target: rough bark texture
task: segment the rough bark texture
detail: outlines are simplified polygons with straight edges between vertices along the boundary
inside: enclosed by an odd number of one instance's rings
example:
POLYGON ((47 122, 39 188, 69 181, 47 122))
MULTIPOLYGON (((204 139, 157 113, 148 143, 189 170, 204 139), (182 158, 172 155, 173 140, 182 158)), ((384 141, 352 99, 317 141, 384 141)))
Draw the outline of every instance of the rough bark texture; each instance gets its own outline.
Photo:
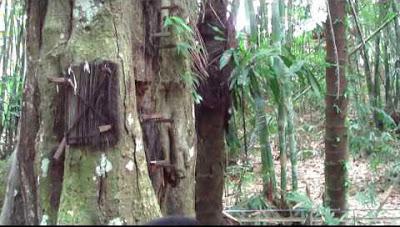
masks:
MULTIPOLYGON (((191 72, 189 56, 179 56, 177 52, 176 48, 164 48, 160 50, 160 72, 155 79, 157 84, 156 97, 156 105, 155 109, 157 113, 161 113, 168 119, 172 120, 172 123, 165 123, 160 125, 160 136, 161 148, 164 159, 168 160, 172 166, 167 173, 170 183, 165 185, 165 196, 161 201, 161 209, 164 215, 179 215, 194 216, 195 211, 194 206, 194 197, 196 150, 195 138, 194 111, 194 107, 191 92, 192 88, 187 86, 182 79, 185 73, 191 72)), ((162 11, 161 16, 177 16, 186 20, 191 19, 197 2, 193 0, 183 0, 185 1, 172 0, 162 1, 162 6, 166 6, 177 5, 177 10, 162 11)), ((170 30, 172 36, 160 38, 160 45, 163 46, 185 41, 180 39, 174 32, 170 30)))
POLYGON ((231 68, 227 67, 223 70, 219 70, 219 60, 223 52, 227 49, 233 46, 234 28, 231 20, 226 17, 227 1, 223 0, 204 1, 204 11, 199 18, 198 27, 206 46, 209 55, 208 58, 209 64, 207 69, 209 76, 206 80, 201 82, 198 91, 204 100, 200 104, 196 106, 196 127, 198 139, 198 153, 196 171, 196 218, 203 224, 222 224, 222 201, 224 181, 225 159, 225 130, 227 126, 229 117, 228 110, 231 104, 228 82, 231 68), (219 34, 209 25, 217 27, 224 32, 227 41, 218 41, 213 38, 219 34))
POLYGON ((154 34, 162 32, 172 32, 163 28, 163 19, 167 16, 176 16, 185 18, 189 15, 190 9, 194 9, 194 0, 180 1, 166 1, 152 0, 143 2, 143 12, 144 30, 137 36, 142 36, 145 41, 144 45, 133 50, 142 54, 144 62, 138 63, 144 65, 144 70, 140 77, 136 77, 137 100, 145 142, 146 157, 149 164, 149 172, 163 215, 194 215, 194 170, 196 153, 195 144, 193 105, 190 88, 185 85, 181 79, 183 74, 190 71, 189 58, 178 56, 175 48, 163 48, 162 46, 170 45, 185 40, 179 40, 175 35, 158 37, 154 34), (164 161, 164 165, 156 165, 149 162, 164 161), (160 8, 176 5, 174 9, 162 9, 160 8))
MULTIPOLYGON (((326 85, 327 89, 326 100, 326 114, 325 145, 325 176, 326 194, 325 203, 332 209, 338 209, 342 210, 346 208, 346 189, 348 156, 347 147, 347 129, 345 126, 345 121, 347 109, 347 100, 345 96, 346 83, 345 74, 346 55, 345 40, 345 0, 329 0, 329 6, 333 27, 328 17, 326 25, 326 29, 327 38, 326 42, 327 60, 332 66, 326 68, 326 85), (339 67, 339 72, 337 72, 337 67, 339 67)), ((342 211, 335 211, 336 215, 342 214, 342 211)))
POLYGON ((24 210, 25 224, 30 225, 34 225, 38 224, 37 209, 37 200, 36 183, 34 167, 34 161, 36 152, 35 147, 35 138, 39 128, 38 109, 37 111, 38 103, 37 72, 37 65, 34 63, 39 59, 40 37, 41 21, 43 17, 40 7, 44 4, 43 1, 28 1, 28 22, 27 45, 27 56, 28 56, 26 81, 23 99, 22 113, 20 122, 20 126, 18 136, 19 137, 16 151, 20 169, 21 193, 24 205, 24 210))
POLYGON ((21 153, 14 152, 8 183, 6 200, 0 220, 2 224, 104 224, 128 224, 143 223, 161 214, 149 180, 146 161, 165 159, 169 160, 168 170, 159 174, 153 182, 156 189, 162 188, 162 193, 157 192, 163 214, 175 214, 194 215, 194 178, 196 150, 195 145, 194 109, 190 88, 182 80, 181 76, 190 70, 190 63, 188 57, 178 56, 176 49, 161 49, 160 45, 179 43, 175 33, 163 39, 154 39, 153 34, 162 31, 162 16, 179 16, 185 19, 195 7, 195 0, 179 1, 116 1, 82 0, 54 1, 41 0, 29 2, 29 16, 28 41, 29 65, 24 101, 24 112, 21 119, 20 134, 23 138, 16 150, 23 149, 21 153), (65 132, 63 101, 57 85, 48 81, 48 77, 59 77, 66 74, 70 66, 96 60, 107 60, 117 64, 117 75, 119 87, 117 111, 121 116, 117 126, 121 129, 119 142, 115 146, 104 149, 67 145, 59 161, 53 158, 65 132), (142 125, 145 136, 143 141, 139 118, 143 120, 142 114, 153 114, 160 113, 173 122, 164 125, 157 122, 142 125), (168 13, 160 7, 174 5, 178 6, 168 13), (145 155, 144 146, 153 153, 145 155), (150 83, 152 89, 147 89, 150 83), (166 177, 169 182, 165 184, 166 177))
POLYGON ((20 188, 20 182, 19 173, 18 162, 15 150, 10 157, 10 165, 9 163, 10 168, 8 173, 6 190, 2 208, 0 216, 0 225, 25 225, 23 207, 23 203, 21 195, 18 191, 20 188))
POLYGON ((47 3, 42 0, 40 1, 27 1, 27 50, 27 69, 26 82, 23 97, 22 113, 18 129, 18 138, 15 150, 11 158, 11 165, 7 185, 7 190, 5 202, 3 206, 2 213, 0 220, 0 224, 18 224, 33 225, 38 224, 37 207, 37 200, 36 183, 34 167, 35 149, 35 139, 38 129, 38 122, 37 105, 38 101, 37 76, 37 63, 39 55, 41 22, 43 17, 43 7, 47 3))
MULTIPOLYGON (((151 35, 160 31, 161 26, 161 16, 160 11, 161 5, 161 1, 157 0, 151 0, 149 1, 143 1, 143 17, 142 19, 145 26, 141 34, 137 34, 135 35, 143 37, 145 42, 143 46, 136 46, 133 51, 140 53, 141 57, 137 57, 133 60, 139 65, 140 63, 144 69, 144 73, 139 74, 139 76, 135 78, 138 111, 140 116, 155 114, 156 100, 155 93, 157 86, 155 79, 160 70, 159 61, 159 51, 157 47, 160 45, 160 38, 152 38, 151 35)), ((160 137, 160 132, 159 128, 160 122, 140 120, 142 128, 149 173, 159 204, 161 204, 165 195, 164 178, 164 168, 151 167, 150 162, 156 160, 162 160, 163 156, 161 148, 160 137)))
POLYGON ((148 175, 141 130, 136 107, 135 78, 144 70, 143 65, 138 64, 133 60, 142 57, 134 49, 143 45, 143 38, 135 34, 142 34, 142 1, 132 1, 69 0, 71 1, 49 1, 43 27, 42 34, 43 45, 41 51, 40 69, 38 75, 40 98, 40 127, 37 139, 36 148, 39 153, 36 158, 39 175, 39 189, 41 208, 40 218, 42 223, 75 224, 133 224, 146 221, 161 215, 148 175), (57 89, 56 85, 47 81, 48 76, 59 76, 67 71, 68 66, 79 64, 86 61, 91 62, 98 59, 111 61, 117 64, 117 75, 119 83, 118 104, 120 137, 118 142, 115 146, 104 149, 95 150, 85 146, 66 147, 65 154, 64 171, 63 178, 53 175, 54 169, 63 169, 53 159, 53 155, 60 142, 59 132, 60 128, 60 111, 57 107, 57 89), (53 191, 54 184, 60 184, 62 179, 62 190, 61 195, 53 191), (60 200, 58 207, 58 196, 60 200))

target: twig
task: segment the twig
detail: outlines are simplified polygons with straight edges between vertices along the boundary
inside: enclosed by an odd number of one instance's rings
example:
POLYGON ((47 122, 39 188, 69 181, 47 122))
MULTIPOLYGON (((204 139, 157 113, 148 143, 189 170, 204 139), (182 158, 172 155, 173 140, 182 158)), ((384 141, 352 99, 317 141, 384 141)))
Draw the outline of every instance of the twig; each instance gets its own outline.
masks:
POLYGON ((391 185, 384 195, 383 199, 380 203, 380 204, 376 211, 375 215, 378 216, 379 213, 384 205, 387 201, 391 194, 393 190, 393 185, 391 185))
POLYGON ((222 214, 229 219, 237 223, 239 223, 239 220, 231 215, 225 211, 222 211, 222 214))

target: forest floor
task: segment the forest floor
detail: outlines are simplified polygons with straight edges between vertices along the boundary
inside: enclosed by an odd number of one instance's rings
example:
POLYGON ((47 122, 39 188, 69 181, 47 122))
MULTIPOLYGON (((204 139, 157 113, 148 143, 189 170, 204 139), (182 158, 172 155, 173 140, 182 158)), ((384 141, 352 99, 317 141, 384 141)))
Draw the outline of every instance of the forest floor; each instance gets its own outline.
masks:
MULTIPOLYGON (((397 175, 397 181, 391 182, 388 179, 388 172, 391 167, 388 163, 383 162, 374 170, 371 169, 371 159, 366 156, 362 156, 354 157, 350 154, 349 163, 349 174, 350 184, 348 202, 348 217, 357 224, 400 224, 400 183, 397 175), (374 216, 372 212, 377 209, 381 210, 378 215, 374 216), (367 219, 372 217, 375 219, 367 219)), ((305 126, 297 130, 297 141, 299 149, 298 174, 298 182, 299 192, 306 194, 306 187, 308 187, 309 195, 315 207, 322 204, 322 200, 325 180, 324 177, 324 121, 309 115, 307 116, 302 116, 297 124, 305 126)), ((253 166, 253 172, 247 183, 242 182, 241 191, 241 195, 257 195, 262 191, 261 166, 261 160, 258 151, 248 157, 253 166)), ((278 187, 279 189, 280 173, 280 164, 277 140, 273 140, 272 145, 273 155, 278 187)), ((232 186, 225 193, 231 196, 226 196, 224 201, 226 208, 231 207, 235 202, 235 190, 232 186)), ((288 184, 288 192, 291 186, 290 162, 288 158, 287 180, 288 184)), ((237 178, 231 178, 238 183, 237 178)), ((235 186, 235 181, 230 183, 235 186)))

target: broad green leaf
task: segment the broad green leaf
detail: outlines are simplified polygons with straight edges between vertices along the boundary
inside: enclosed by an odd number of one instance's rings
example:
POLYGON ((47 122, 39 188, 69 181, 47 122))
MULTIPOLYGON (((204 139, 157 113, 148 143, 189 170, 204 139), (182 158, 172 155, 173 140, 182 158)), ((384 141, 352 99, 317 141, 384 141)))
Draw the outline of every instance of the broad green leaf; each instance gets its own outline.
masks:
POLYGON ((306 77, 309 83, 312 88, 313 91, 319 96, 321 96, 322 89, 320 84, 318 80, 313 73, 310 72, 312 71, 308 71, 308 74, 306 71, 306 77))
POLYGON ((214 36, 214 40, 221 41, 226 41, 226 39, 220 36, 214 36))
POLYGON ((280 94, 279 89, 279 85, 277 80, 275 76, 274 78, 271 79, 268 84, 270 88, 271 89, 273 94, 273 98, 275 102, 275 103, 279 103, 280 94))
POLYGON ((216 26, 214 26, 208 23, 207 25, 214 31, 219 34, 223 36, 225 35, 223 31, 219 28, 216 26))
POLYGON ((222 55, 220 59, 220 66, 219 68, 220 70, 224 68, 229 62, 233 54, 234 50, 231 48, 227 50, 222 54, 222 55))
POLYGON ((289 194, 288 192, 287 199, 289 201, 294 202, 296 203, 296 207, 301 207, 305 209, 309 210, 313 208, 313 203, 307 195, 303 193, 295 192, 290 192, 289 194))
POLYGON ((306 63, 303 61, 300 61, 296 62, 289 67, 289 71, 291 75, 293 75, 297 73, 303 66, 306 63))

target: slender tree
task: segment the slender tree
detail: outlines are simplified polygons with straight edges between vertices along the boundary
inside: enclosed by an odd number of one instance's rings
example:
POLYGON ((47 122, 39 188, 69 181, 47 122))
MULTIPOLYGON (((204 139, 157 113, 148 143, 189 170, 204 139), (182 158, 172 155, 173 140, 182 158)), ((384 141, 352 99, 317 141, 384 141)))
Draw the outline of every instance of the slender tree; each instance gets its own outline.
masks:
POLYGON ((265 1, 267 0, 260 0, 260 2, 259 13, 258 13, 260 20, 260 31, 263 38, 268 37, 269 30, 268 29, 269 22, 268 13, 268 3, 265 1))
POLYGON ((252 0, 244 0, 244 9, 245 7, 246 18, 249 18, 249 27, 248 32, 253 35, 258 34, 257 21, 254 4, 254 1, 252 0))
POLYGON ((293 41, 294 29, 294 16, 295 8, 294 10, 293 0, 288 0, 287 7, 287 20, 288 24, 287 37, 287 41, 286 43, 289 48, 291 47, 293 41))
POLYGON ((326 96, 326 106, 325 115, 326 117, 325 130, 325 203, 332 209, 337 209, 335 213, 338 217, 343 213, 346 206, 347 170, 348 159, 347 144, 347 129, 345 125, 345 120, 347 112, 346 84, 345 71, 346 59, 345 32, 345 12, 346 0, 328 0, 328 17, 326 25, 326 32, 327 36, 326 40, 327 62, 331 64, 326 68, 326 85, 327 89, 326 96))
MULTIPOLYGON (((375 103, 374 98, 375 100, 375 94, 374 83, 371 69, 370 65, 370 61, 368 51, 366 44, 366 42, 362 33, 361 27, 357 13, 357 7, 358 5, 356 0, 354 4, 351 0, 350 1, 352 15, 354 19, 359 41, 361 41, 362 45, 361 53, 364 64, 363 63, 364 68, 364 72, 366 79, 368 94, 369 102, 371 107, 373 107, 375 103)), ((374 117, 375 119, 375 115, 374 113, 374 117)))
MULTIPOLYGON (((255 119, 257 133, 261 147, 261 158, 263 186, 263 193, 266 198, 271 202, 273 202, 276 189, 276 179, 271 146, 270 141, 270 132, 269 132, 267 116, 265 112, 267 98, 265 94, 263 94, 264 89, 260 86, 256 86, 257 88, 253 89, 252 94, 254 101, 255 105, 255 119)), ((250 19, 250 23, 251 33, 251 37, 264 37, 261 33, 267 30, 267 24, 268 20, 267 15, 267 8, 266 3, 262 1, 259 9, 260 21, 256 21, 255 19, 251 19, 251 15, 255 15, 254 7, 248 7, 250 19), (257 28, 258 24, 262 26, 260 30, 253 28, 257 28)), ((255 44, 256 48, 260 46, 262 41, 259 38, 255 44)), ((268 75, 262 75, 266 77, 268 75)), ((252 5, 252 3, 247 3, 252 5)))
MULTIPOLYGON (((281 206, 285 206, 286 202, 287 176, 287 155, 286 150, 287 146, 286 141, 287 119, 287 108, 286 108, 288 96, 288 81, 285 74, 285 66, 281 58, 277 57, 273 57, 273 66, 277 74, 277 79, 279 87, 278 108, 278 114, 277 118, 278 126, 279 148, 280 152, 281 176, 281 206)), ((275 0, 272 3, 272 16, 271 20, 272 24, 272 41, 275 48, 281 53, 283 39, 284 35, 282 24, 280 5, 281 1, 275 0)))
POLYGON ((227 0, 207 0, 202 2, 204 10, 199 18, 198 27, 204 41, 208 55, 209 64, 207 69, 209 76, 206 80, 202 81, 198 89, 203 101, 196 106, 196 126, 198 142, 198 155, 196 165, 196 216, 199 221, 204 224, 222 224, 222 200, 224 181, 225 159, 225 129, 227 129, 229 117, 228 111, 231 103, 228 80, 231 72, 231 67, 226 67, 221 71, 219 67, 219 61, 224 51, 234 46, 235 35, 232 21, 233 17, 227 17, 227 0), (214 37, 223 35, 225 41, 220 41, 214 37))

